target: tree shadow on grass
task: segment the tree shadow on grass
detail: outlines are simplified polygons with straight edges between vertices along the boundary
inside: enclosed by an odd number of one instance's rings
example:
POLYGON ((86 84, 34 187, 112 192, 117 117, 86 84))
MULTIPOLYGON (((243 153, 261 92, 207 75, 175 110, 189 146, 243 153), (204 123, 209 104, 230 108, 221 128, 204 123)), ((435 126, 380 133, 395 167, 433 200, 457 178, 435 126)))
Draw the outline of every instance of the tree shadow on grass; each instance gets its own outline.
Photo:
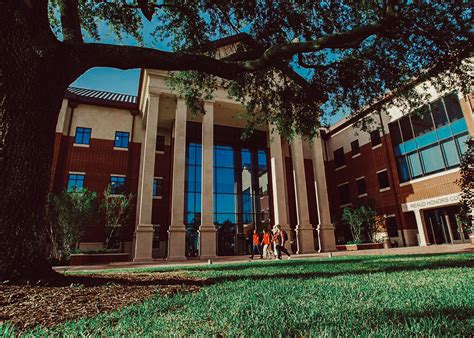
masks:
POLYGON ((310 272, 286 273, 272 273, 267 270, 262 270, 264 273, 259 273, 251 275, 231 275, 210 277, 210 281, 213 283, 219 283, 231 281, 246 280, 263 280, 286 279, 301 279, 324 278, 329 278, 347 275, 365 275, 381 273, 392 273, 412 271, 440 270, 450 268, 474 268, 474 260, 459 261, 445 260, 437 260, 439 261, 427 262, 419 261, 409 262, 405 262, 399 265, 395 266, 389 260, 384 266, 375 268, 367 267, 354 270, 352 266, 346 263, 347 269, 343 269, 342 271, 326 271, 320 272, 316 271, 310 272))

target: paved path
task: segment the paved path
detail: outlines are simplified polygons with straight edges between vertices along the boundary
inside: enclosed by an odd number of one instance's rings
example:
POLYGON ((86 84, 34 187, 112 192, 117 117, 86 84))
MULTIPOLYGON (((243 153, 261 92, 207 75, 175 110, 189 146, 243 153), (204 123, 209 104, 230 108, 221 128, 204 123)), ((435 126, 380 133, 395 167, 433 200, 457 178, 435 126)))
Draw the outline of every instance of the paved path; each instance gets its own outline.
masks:
MULTIPOLYGON (((414 247, 406 247, 387 249, 377 249, 353 251, 340 251, 329 253, 316 253, 310 254, 292 255, 292 259, 311 258, 319 257, 342 256, 377 255, 395 255, 418 254, 431 254, 454 253, 474 253, 474 245, 468 244, 458 244, 452 245, 449 244, 445 245, 435 245, 423 247, 416 246, 414 247)), ((59 271, 100 270, 130 268, 142 268, 172 266, 182 266, 205 265, 209 264, 207 260, 194 260, 178 261, 155 260, 151 262, 144 263, 124 262, 99 265, 75 266, 54 267, 59 271)), ((250 261, 248 256, 225 256, 216 258, 211 262, 214 264, 221 264, 236 263, 250 261)), ((255 261, 261 261, 258 257, 255 261)))

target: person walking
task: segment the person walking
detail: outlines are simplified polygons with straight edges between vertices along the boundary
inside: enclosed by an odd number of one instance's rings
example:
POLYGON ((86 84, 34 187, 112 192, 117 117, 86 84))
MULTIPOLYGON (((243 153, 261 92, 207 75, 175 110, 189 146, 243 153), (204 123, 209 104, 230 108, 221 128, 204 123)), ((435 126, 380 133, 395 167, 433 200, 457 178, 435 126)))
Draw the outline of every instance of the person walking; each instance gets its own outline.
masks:
POLYGON ((281 226, 277 225, 277 230, 278 236, 276 237, 277 241, 276 249, 277 253, 277 257, 280 261, 281 260, 282 252, 286 254, 290 260, 291 256, 287 249, 285 248, 285 244, 288 240, 288 234, 282 228, 281 230, 281 226))
POLYGON ((270 258, 271 258, 271 238, 270 234, 268 230, 264 230, 263 241, 262 239, 263 245, 263 256, 265 259, 270 258))
POLYGON ((264 258, 263 257, 260 246, 261 246, 260 237, 256 229, 255 229, 253 233, 252 240, 253 243, 252 254, 250 258, 253 259, 256 252, 260 255, 260 258, 264 258))

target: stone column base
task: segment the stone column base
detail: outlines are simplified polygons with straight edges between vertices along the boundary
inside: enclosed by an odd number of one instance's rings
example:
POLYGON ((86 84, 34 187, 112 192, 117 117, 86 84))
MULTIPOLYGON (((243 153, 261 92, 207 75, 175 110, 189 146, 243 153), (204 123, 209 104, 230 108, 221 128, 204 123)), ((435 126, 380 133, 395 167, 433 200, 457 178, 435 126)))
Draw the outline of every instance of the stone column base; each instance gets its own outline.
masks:
POLYGON ((201 226, 199 233, 199 243, 200 247, 199 251, 200 259, 211 259, 216 257, 217 248, 216 241, 216 230, 214 225, 210 226, 201 226))
POLYGON ((133 262, 143 262, 152 261, 152 250, 153 242, 154 228, 152 224, 138 224, 135 231, 134 235, 133 256, 133 262))
POLYGON ((186 260, 185 251, 185 239, 186 233, 185 229, 183 225, 177 225, 175 226, 171 225, 168 231, 168 255, 167 260, 186 260))
POLYGON ((312 253, 316 251, 315 248, 313 234, 313 229, 311 224, 306 224, 308 225, 298 225, 296 229, 297 241, 297 254, 301 254, 312 253))
POLYGON ((329 252, 336 251, 336 247, 335 234, 334 228, 332 224, 327 224, 329 225, 323 225, 319 227, 318 226, 318 230, 319 252, 329 252))

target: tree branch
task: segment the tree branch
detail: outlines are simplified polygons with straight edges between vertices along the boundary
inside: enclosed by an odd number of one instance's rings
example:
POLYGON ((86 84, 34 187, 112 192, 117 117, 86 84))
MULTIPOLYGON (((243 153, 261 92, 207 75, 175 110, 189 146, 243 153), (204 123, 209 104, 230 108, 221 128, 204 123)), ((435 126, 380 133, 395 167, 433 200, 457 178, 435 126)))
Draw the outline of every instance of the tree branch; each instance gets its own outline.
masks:
POLYGON ((86 70, 93 67, 112 67, 121 69, 144 68, 158 69, 168 71, 189 71, 194 70, 208 73, 222 78, 231 80, 236 78, 236 76, 246 71, 237 64, 222 61, 208 56, 170 52, 147 48, 131 46, 124 46, 96 43, 87 43, 74 46, 74 52, 80 61, 80 67, 82 71, 86 70))
POLYGON ((80 23, 80 19, 78 11, 78 0, 61 0, 59 4, 61 17, 61 23, 63 38, 65 42, 82 43, 83 40, 80 23))

